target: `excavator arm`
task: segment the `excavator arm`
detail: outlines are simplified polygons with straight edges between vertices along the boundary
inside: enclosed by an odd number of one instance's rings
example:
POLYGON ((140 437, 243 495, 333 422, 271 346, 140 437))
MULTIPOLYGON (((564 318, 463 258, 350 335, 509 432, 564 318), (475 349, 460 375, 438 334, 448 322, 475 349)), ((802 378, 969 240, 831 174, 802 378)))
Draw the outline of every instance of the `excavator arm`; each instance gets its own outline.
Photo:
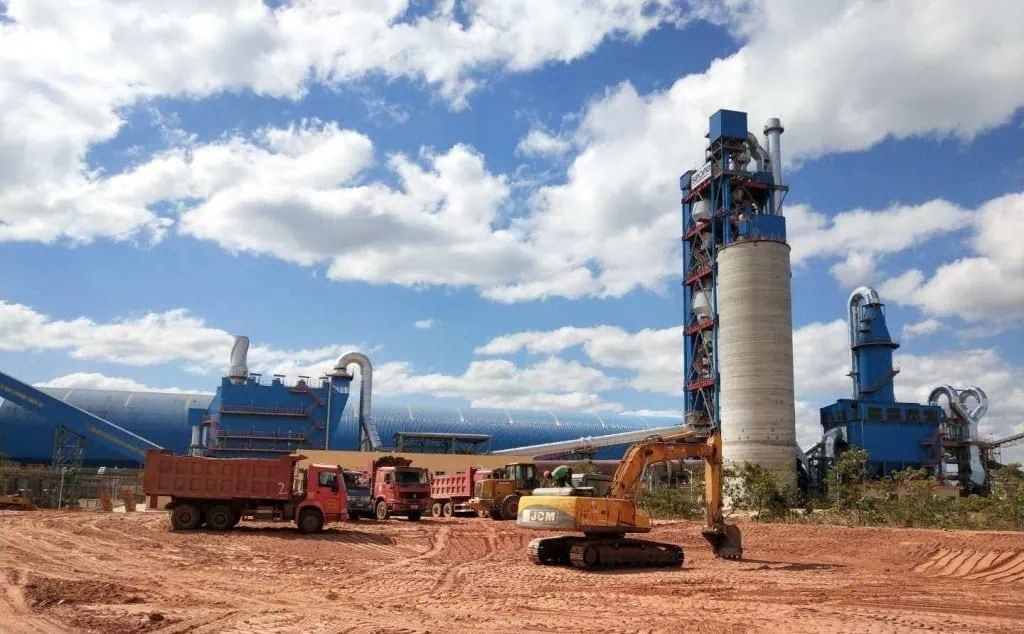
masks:
POLYGON ((609 492, 608 497, 635 501, 640 489, 642 473, 648 465, 690 458, 700 458, 704 461, 706 493, 705 524, 702 533, 711 545, 716 556, 728 558, 739 558, 742 553, 742 540, 740 530, 735 526, 725 524, 723 513, 723 468, 721 435, 717 431, 704 443, 688 443, 678 442, 696 435, 692 430, 667 437, 653 437, 631 446, 617 468, 609 492))

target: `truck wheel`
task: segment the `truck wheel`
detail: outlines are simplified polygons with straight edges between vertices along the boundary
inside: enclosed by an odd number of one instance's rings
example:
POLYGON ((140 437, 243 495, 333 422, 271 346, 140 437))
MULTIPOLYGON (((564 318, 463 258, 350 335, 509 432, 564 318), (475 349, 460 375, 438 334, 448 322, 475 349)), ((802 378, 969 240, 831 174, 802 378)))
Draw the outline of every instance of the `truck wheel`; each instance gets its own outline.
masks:
POLYGON ((447 501, 444 505, 442 510, 444 517, 449 518, 453 516, 453 505, 451 501, 447 501))
POLYGON ((504 518, 511 519, 517 518, 519 501, 520 496, 514 494, 510 494, 501 501, 501 514, 504 518))
POLYGON ((199 527, 201 520, 201 514, 198 508, 191 504, 177 504, 171 514, 171 523, 174 530, 194 530, 199 527))
POLYGON ((324 522, 323 517, 319 511, 315 509, 305 509, 300 514, 298 520, 298 526, 300 533, 305 534, 317 533, 322 530, 324 522))
POLYGON ((490 519, 497 521, 500 521, 504 519, 501 514, 501 510, 500 505, 497 505, 493 507, 488 511, 490 519))
POLYGON ((231 508, 225 505, 216 505, 209 510, 206 515, 207 524, 212 530, 221 531, 229 530, 233 525, 235 514, 231 508))
POLYGON ((409 512, 406 518, 410 521, 419 521, 421 518, 421 511, 416 511, 414 512, 409 512))
POLYGON ((432 517, 438 518, 442 516, 442 504, 439 502, 433 502, 431 509, 431 513, 432 517))
POLYGON ((389 518, 389 514, 386 502, 381 501, 375 506, 376 518, 381 521, 387 520, 389 518))

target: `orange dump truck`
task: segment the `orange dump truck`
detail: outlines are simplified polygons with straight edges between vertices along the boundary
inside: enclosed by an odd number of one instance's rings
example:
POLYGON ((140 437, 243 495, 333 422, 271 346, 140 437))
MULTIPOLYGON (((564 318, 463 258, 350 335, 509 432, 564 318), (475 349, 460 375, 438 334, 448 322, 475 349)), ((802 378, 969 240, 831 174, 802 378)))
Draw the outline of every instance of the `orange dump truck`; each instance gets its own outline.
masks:
POLYGON ((346 518, 346 492, 341 468, 336 465, 310 465, 304 468, 296 467, 303 456, 289 455, 274 459, 256 459, 212 458, 175 455, 165 450, 148 450, 146 456, 143 483, 144 493, 151 498, 150 506, 155 507, 157 497, 170 497, 171 525, 175 530, 192 530, 204 525, 215 530, 230 530, 242 519, 277 521, 294 521, 302 533, 320 532, 326 522, 335 522, 346 518))

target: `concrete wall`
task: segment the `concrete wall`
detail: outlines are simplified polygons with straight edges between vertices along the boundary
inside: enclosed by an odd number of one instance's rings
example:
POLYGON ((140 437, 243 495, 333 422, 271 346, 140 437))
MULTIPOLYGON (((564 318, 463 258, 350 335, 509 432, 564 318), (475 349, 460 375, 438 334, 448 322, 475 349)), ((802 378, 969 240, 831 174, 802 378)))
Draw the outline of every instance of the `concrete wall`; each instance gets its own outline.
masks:
POLYGON ((299 453, 307 458, 299 464, 313 462, 320 464, 338 464, 349 469, 364 469, 374 457, 386 455, 401 456, 412 460, 412 466, 427 467, 431 473, 442 472, 449 473, 470 467, 479 467, 489 469, 500 467, 512 462, 535 462, 528 456, 503 455, 499 456, 484 455, 436 454, 399 453, 375 453, 352 451, 336 451, 304 450, 299 453))

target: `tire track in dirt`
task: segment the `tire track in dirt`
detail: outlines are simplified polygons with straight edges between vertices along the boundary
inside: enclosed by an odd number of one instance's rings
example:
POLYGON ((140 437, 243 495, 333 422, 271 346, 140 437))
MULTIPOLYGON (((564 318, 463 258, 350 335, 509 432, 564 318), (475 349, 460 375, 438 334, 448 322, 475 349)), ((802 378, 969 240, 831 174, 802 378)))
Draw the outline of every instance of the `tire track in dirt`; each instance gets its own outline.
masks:
POLYGON ((1024 551, 989 551, 947 548, 941 548, 928 555, 925 561, 913 567, 913 572, 928 576, 954 578, 995 583, 1015 583, 1024 581, 1024 551))

